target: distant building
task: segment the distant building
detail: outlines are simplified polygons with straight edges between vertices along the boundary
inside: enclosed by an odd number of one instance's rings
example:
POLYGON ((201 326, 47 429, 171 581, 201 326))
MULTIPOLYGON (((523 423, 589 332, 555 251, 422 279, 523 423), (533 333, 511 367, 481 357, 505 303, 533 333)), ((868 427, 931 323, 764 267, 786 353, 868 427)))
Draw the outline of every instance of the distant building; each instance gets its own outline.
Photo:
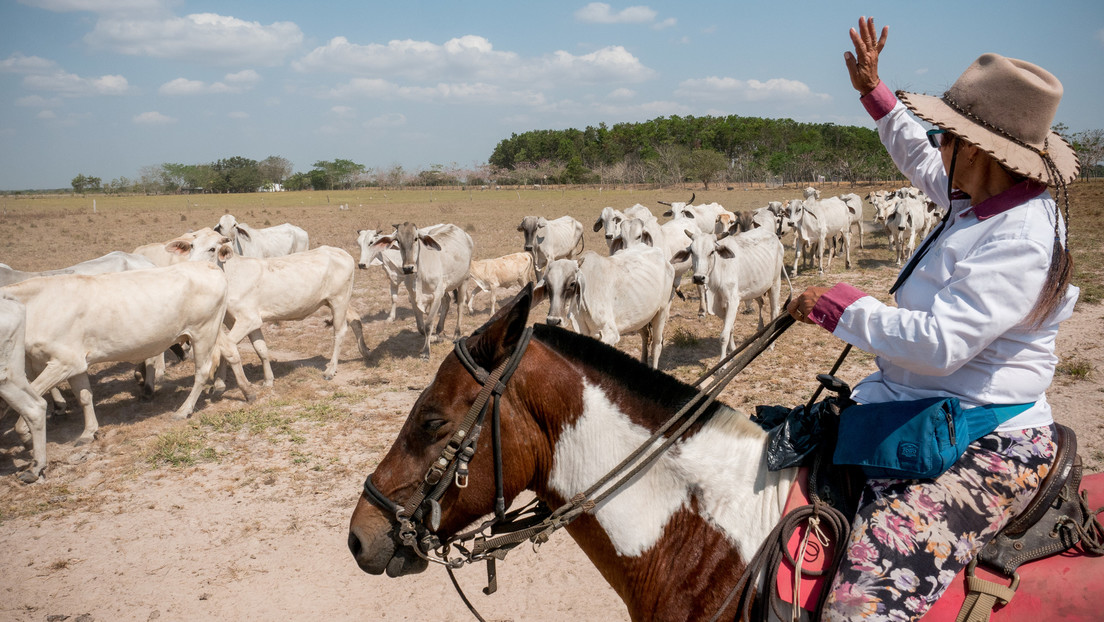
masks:
POLYGON ((257 190, 260 192, 280 192, 284 191, 283 185, 275 183, 269 182, 257 190))

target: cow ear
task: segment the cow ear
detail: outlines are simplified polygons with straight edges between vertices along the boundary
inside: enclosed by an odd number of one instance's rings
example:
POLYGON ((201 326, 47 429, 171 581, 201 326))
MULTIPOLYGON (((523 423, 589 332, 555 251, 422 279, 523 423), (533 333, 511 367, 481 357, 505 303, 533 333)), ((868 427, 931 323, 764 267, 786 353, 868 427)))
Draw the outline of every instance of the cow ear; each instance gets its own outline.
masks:
POLYGON ((623 240, 620 238, 616 238, 610 246, 610 253, 611 255, 617 252, 625 247, 623 240))
POLYGON ((395 240, 393 236, 388 235, 378 237, 372 244, 370 248, 379 250, 383 250, 391 246, 395 240))
POLYGON ((672 209, 667 209, 662 215, 665 217, 673 217, 674 215, 674 210, 672 209))
POLYGON ((732 250, 725 245, 718 243, 715 247, 715 251, 719 257, 726 259, 731 259, 735 256, 732 250))
POLYGON ((165 251, 172 254, 187 255, 190 253, 192 247, 191 243, 183 240, 174 240, 165 245, 165 251))
POLYGON ((425 245, 434 250, 440 251, 442 248, 440 244, 434 239, 432 235, 427 234, 423 235, 420 235, 419 238, 425 245))
MULTIPOLYGON (((601 217, 599 217, 597 221, 594 223, 593 227, 593 231, 596 232, 600 231, 602 228, 603 223, 601 217)), ((520 231, 520 226, 519 229, 520 231)))
POLYGON ((234 254, 233 250, 229 244, 222 244, 218 247, 217 254, 217 258, 219 262, 224 262, 228 261, 233 258, 234 254))
POLYGON ((676 263, 681 263, 688 260, 691 256, 691 252, 687 249, 682 249, 674 254, 671 258, 670 262, 673 264, 676 263))
POLYGON ((649 232, 645 231, 642 234, 641 240, 647 245, 653 247, 655 246, 654 240, 649 232))
POLYGON ((251 238, 247 230, 240 227, 234 226, 238 236, 251 241, 251 238))

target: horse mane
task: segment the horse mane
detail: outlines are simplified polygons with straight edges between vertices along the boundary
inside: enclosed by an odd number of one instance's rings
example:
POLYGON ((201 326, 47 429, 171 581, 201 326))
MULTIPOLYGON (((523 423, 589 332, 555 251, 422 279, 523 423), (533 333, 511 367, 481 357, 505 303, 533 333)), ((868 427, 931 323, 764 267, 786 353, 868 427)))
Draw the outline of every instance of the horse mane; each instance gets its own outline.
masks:
MULTIPOLYGON (((534 337, 558 353, 571 359, 584 361, 589 365, 601 370, 638 396, 673 410, 679 409, 697 394, 697 389, 661 371, 654 369, 616 348, 588 336, 545 324, 534 324, 534 337)), ((721 403, 714 402, 707 416, 721 403)))

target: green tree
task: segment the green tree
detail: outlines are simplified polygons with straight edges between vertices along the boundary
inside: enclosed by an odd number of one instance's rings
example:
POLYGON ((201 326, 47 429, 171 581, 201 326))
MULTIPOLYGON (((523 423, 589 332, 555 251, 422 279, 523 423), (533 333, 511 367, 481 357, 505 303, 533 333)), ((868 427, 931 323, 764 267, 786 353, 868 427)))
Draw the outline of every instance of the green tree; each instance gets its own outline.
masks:
POLYGON ((83 174, 79 174, 71 180, 71 184, 75 193, 82 194, 89 191, 97 191, 101 190, 102 179, 92 176, 87 176, 83 174))
POLYGON ((257 166, 263 183, 267 183, 282 184, 292 173, 292 164, 288 159, 278 156, 270 156, 259 162, 257 166))
POLYGON ((261 186, 263 181, 257 161, 239 156, 235 156, 227 159, 220 159, 212 166, 215 176, 211 185, 211 190, 215 192, 244 193, 257 191, 261 186))
POLYGON ((688 177, 702 182, 705 189, 709 190, 709 184, 717 178, 728 169, 728 162, 724 155, 712 149, 698 149, 690 152, 689 161, 685 168, 688 177))

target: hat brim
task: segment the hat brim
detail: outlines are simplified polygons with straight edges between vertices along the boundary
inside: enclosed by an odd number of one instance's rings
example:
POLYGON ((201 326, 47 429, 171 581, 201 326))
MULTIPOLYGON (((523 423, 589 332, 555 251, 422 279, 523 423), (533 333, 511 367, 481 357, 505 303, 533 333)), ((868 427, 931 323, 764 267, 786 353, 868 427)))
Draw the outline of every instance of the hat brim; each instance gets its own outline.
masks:
MULTIPOLYGON (((1052 178, 1040 154, 990 130, 957 111, 939 97, 898 91, 897 96, 916 116, 934 125, 947 130, 984 150, 1008 169, 1048 185, 1057 186, 1059 181, 1052 178)), ((1063 181, 1069 183, 1076 179, 1080 169, 1080 162, 1074 150, 1065 139, 1051 130, 1048 137, 1046 149, 1063 181)))

